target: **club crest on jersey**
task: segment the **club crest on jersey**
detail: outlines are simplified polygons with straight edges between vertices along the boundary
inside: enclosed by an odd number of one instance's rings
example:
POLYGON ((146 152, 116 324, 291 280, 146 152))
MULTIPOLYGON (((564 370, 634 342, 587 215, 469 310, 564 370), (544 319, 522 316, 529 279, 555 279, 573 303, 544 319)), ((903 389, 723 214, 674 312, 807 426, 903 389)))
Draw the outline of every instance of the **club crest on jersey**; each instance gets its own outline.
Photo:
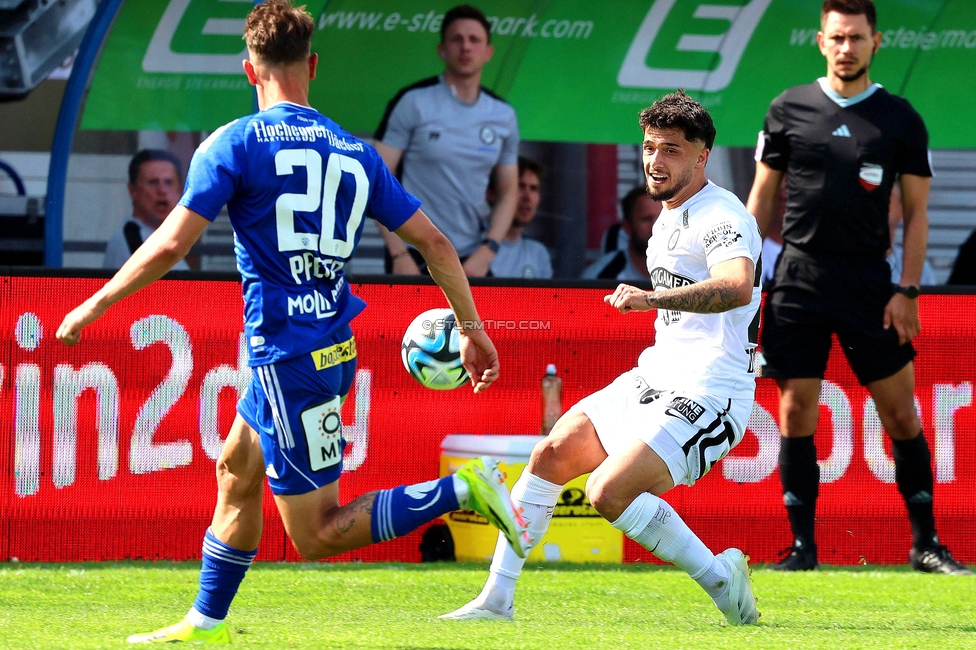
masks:
POLYGON ((677 244, 679 237, 680 230, 675 230, 669 240, 668 245, 668 250, 673 251, 677 244))
POLYGON ((726 221, 715 226, 705 233, 703 243, 705 250, 709 251, 717 246, 722 245, 728 247, 743 237, 736 229, 730 221, 726 221))
POLYGON ((483 143, 487 145, 493 144, 496 138, 496 134, 491 127, 486 126, 481 129, 480 134, 480 138, 483 143))
POLYGON ((861 168, 859 174, 859 179, 862 186, 868 191, 874 191, 881 185, 883 178, 883 166, 870 163, 864 163, 861 168))

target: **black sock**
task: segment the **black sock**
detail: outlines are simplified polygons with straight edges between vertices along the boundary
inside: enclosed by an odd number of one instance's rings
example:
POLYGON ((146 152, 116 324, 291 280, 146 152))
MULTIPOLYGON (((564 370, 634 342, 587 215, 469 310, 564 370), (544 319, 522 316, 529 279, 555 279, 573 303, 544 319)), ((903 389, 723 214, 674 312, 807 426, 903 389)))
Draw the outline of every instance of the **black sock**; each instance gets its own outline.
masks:
POLYGON ((893 455, 895 463, 895 477, 898 488, 905 501, 911 525, 913 537, 913 546, 917 548, 925 548, 938 543, 934 521, 932 496, 934 483, 930 451, 924 435, 920 432, 916 438, 909 440, 893 440, 893 455))
POLYGON ((779 464, 784 500, 794 537, 803 547, 814 548, 814 525, 816 504, 819 488, 819 470, 813 436, 797 438, 781 437, 780 443, 779 464))

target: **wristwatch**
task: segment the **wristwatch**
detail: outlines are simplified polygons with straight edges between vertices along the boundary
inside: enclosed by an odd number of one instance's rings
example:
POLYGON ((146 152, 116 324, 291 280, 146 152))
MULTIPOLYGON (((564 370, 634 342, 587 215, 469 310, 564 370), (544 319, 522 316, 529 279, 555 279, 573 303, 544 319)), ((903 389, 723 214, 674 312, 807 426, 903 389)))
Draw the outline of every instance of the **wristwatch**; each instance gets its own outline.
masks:
POLYGON ((500 249, 500 243, 497 241, 489 238, 485 238, 481 243, 481 245, 487 246, 493 253, 497 254, 500 249))
POLYGON ((913 285, 905 286, 898 285, 894 285, 894 292, 899 293, 910 299, 917 299, 919 295, 919 290, 918 286, 913 285))

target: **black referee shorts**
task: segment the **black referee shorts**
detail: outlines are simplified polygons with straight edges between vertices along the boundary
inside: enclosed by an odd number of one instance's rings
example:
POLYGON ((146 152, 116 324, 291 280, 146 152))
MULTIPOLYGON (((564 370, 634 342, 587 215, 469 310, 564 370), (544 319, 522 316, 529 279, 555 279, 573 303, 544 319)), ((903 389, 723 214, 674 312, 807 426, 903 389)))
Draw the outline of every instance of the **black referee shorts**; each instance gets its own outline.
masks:
POLYGON ((883 257, 868 260, 846 257, 813 257, 788 246, 783 252, 777 265, 774 283, 765 303, 761 347, 766 362, 762 375, 779 379, 823 378, 832 342, 831 333, 836 333, 845 354, 860 383, 864 385, 892 376, 914 358, 916 352, 910 342, 900 346, 895 328, 883 329, 884 310, 893 293, 890 267, 883 257))

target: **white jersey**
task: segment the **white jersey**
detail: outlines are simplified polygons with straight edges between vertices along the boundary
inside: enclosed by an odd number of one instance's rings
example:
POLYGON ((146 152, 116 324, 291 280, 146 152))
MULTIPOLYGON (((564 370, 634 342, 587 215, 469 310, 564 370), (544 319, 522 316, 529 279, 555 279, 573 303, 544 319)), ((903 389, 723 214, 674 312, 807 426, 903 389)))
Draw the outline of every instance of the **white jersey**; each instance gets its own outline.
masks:
POLYGON ((654 290, 659 290, 689 285, 711 278, 709 269, 719 263, 742 257, 751 259, 757 268, 751 303, 722 313, 705 314, 659 309, 655 325, 655 344, 640 355, 638 365, 651 388, 684 390, 721 397, 753 399, 755 388, 755 352, 758 333, 761 296, 761 239, 756 221, 735 195, 709 181, 705 187, 677 208, 663 210, 655 223, 649 245, 647 262, 654 290))

